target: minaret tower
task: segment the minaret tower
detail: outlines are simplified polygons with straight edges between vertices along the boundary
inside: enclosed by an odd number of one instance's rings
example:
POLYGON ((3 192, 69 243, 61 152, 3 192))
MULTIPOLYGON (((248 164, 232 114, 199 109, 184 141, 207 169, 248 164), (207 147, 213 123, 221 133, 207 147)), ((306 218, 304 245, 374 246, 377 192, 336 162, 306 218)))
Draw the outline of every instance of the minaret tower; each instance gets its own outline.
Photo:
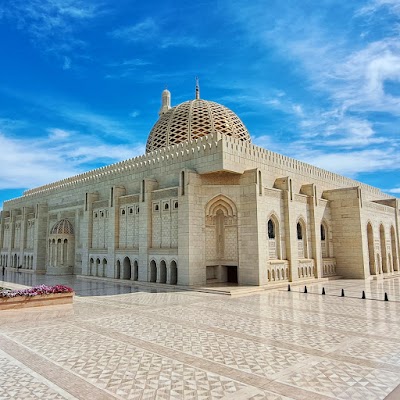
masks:
POLYGON ((162 93, 162 104, 159 113, 160 116, 164 114, 170 109, 171 109, 171 94, 169 90, 165 89, 162 93))

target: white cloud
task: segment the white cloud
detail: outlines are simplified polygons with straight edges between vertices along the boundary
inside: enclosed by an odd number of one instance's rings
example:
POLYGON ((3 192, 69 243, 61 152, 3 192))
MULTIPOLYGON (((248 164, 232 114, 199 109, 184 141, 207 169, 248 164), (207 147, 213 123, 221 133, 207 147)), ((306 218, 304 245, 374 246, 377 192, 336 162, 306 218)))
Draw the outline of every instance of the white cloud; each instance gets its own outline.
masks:
POLYGON ((371 43, 365 48, 359 51, 351 53, 348 57, 335 65, 334 69, 331 70, 331 74, 336 80, 332 79, 331 81, 325 80, 325 85, 330 91, 335 99, 341 102, 345 111, 347 109, 366 112, 371 111, 387 112, 399 116, 400 114, 400 97, 392 95, 385 90, 385 82, 395 82, 400 83, 400 45, 397 39, 391 38, 381 40, 371 43))
POLYGON ((358 16, 362 16, 368 14, 373 14, 384 8, 385 8, 391 12, 391 13, 400 15, 400 1, 398 0, 375 0, 371 1, 366 5, 360 8, 357 13, 358 16))
POLYGON ((132 59, 124 60, 120 62, 115 62, 107 64, 107 66, 112 67, 137 67, 149 65, 151 64, 150 62, 142 59, 137 59, 132 59))
POLYGON ((400 194, 400 187, 398 187, 394 188, 385 190, 385 192, 396 194, 400 194))
POLYGON ((46 131, 48 131, 50 135, 49 136, 50 139, 58 140, 61 139, 61 140, 70 137, 73 132, 72 132, 57 128, 50 128, 46 131))
POLYGON ((400 156, 392 151, 373 149, 366 149, 366 150, 335 153, 336 152, 329 153, 316 151, 310 156, 305 155, 301 160, 321 168, 351 177, 355 177, 360 173, 366 172, 387 171, 394 171, 399 170, 400 156))
POLYGON ((114 30, 111 34, 113 37, 125 40, 129 42, 143 41, 154 38, 159 32, 159 29, 153 18, 148 17, 142 21, 130 26, 127 26, 114 30))
POLYGON ((107 164, 130 158, 144 153, 144 143, 139 143, 135 145, 115 145, 102 143, 95 137, 76 135, 69 137, 66 131, 55 128, 48 131, 60 136, 64 139, 60 144, 52 135, 48 138, 39 140, 19 139, 12 138, 0 132, 0 148, 5 149, 0 160, 0 189, 25 188, 35 187, 62 179, 86 171, 89 165, 102 163, 107 164))
POLYGON ((149 17, 142 21, 130 26, 126 26, 116 29, 110 33, 114 38, 121 39, 127 42, 133 42, 131 43, 150 41, 155 45, 163 49, 174 47, 183 47, 200 48, 207 47, 209 44, 195 37, 178 32, 163 32, 162 27, 162 23, 157 23, 153 18, 149 17))
POLYGON ((70 69, 71 67, 71 61, 70 57, 65 56, 64 59, 63 69, 66 70, 70 69))
POLYGON ((88 21, 104 14, 101 3, 90 0, 14 0, 0 11, 0 18, 3 17, 15 22, 15 26, 30 38, 33 43, 46 53, 54 53, 61 62, 62 69, 69 69, 71 65, 71 56, 77 56, 77 50, 81 50, 86 43, 76 37, 81 27, 87 27, 88 21))
POLYGON ((107 67, 111 68, 114 72, 106 74, 105 77, 107 79, 119 79, 137 75, 138 73, 138 69, 146 66, 151 65, 151 62, 141 59, 127 59, 129 60, 124 60, 120 62, 115 62, 107 64, 107 67))
POLYGON ((129 117, 136 118, 140 115, 140 111, 136 110, 133 110, 129 115, 131 116, 129 117))
POLYGON ((209 42, 202 41, 197 38, 190 36, 183 36, 178 35, 174 36, 162 38, 161 37, 160 48, 179 47, 203 48, 204 48, 209 46, 209 42))

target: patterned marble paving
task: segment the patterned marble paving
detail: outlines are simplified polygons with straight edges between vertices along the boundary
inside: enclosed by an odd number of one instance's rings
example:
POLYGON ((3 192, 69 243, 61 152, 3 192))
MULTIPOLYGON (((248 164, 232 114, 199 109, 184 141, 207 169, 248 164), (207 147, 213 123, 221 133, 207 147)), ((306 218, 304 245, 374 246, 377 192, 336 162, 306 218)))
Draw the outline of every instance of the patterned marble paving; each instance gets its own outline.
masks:
POLYGON ((229 366, 247 372, 262 376, 269 377, 293 365, 304 362, 310 358, 301 353, 284 349, 274 346, 265 345, 246 340, 201 329, 193 328, 141 316, 133 318, 107 318, 95 321, 98 326, 111 327, 117 331, 142 340, 150 341, 169 348, 229 366))
POLYGON ((59 388, 54 388, 54 385, 49 384, 35 374, 35 373, 14 360, 10 359, 4 352, 0 351, 0 399, 30 399, 57 400, 68 399, 73 400, 74 397, 66 393, 59 388))
POLYGON ((211 326, 230 331, 240 332, 249 335, 280 341, 286 341, 290 343, 295 343, 307 347, 318 349, 322 351, 327 351, 344 342, 346 338, 345 334, 330 332, 326 330, 318 330, 318 328, 311 326, 309 328, 286 324, 276 321, 263 320, 259 318, 245 317, 238 315, 234 316, 215 311, 180 306, 178 307, 173 307, 163 311, 163 316, 183 320, 188 319, 197 323, 211 326))
POLYGON ((397 386, 400 382, 400 377, 398 373, 384 372, 374 369, 359 366, 359 365, 326 360, 321 362, 315 363, 291 374, 287 377, 280 380, 282 382, 305 389, 330 396, 337 399, 362 400, 377 399, 390 393, 390 387, 397 386))
POLYGON ((370 360, 400 366, 400 347, 398 342, 390 342, 384 339, 385 338, 378 340, 361 338, 352 343, 339 351, 338 354, 370 360))
POLYGON ((226 377, 203 371, 161 356, 85 330, 74 326, 53 326, 51 330, 39 328, 32 329, 28 331, 15 331, 12 336, 13 340, 33 350, 38 354, 72 372, 101 388, 124 398, 128 399, 154 398, 187 399, 220 399, 228 394, 235 393, 247 386, 226 377))
MULTIPOLYGON (((400 384, 400 303, 301 293, 301 287, 297 291, 273 290, 236 298, 192 292, 130 293, 76 298, 73 307, 0 312, 0 399, 88 399, 90 391, 98 390, 93 399, 193 399, 276 400, 383 399, 400 384), (55 371, 64 371, 64 380, 55 378, 55 371), (79 388, 72 390, 65 380, 79 388), (85 391, 77 390, 85 383, 85 391)), ((365 289, 365 282, 349 281, 324 282, 327 292, 336 291, 341 286, 355 293, 365 289)), ((396 278, 389 284, 385 282, 369 283, 369 291, 376 296, 389 288, 393 297, 400 288, 400 280, 396 278)), ((321 289, 321 285, 310 285, 310 289, 316 293, 321 289)))

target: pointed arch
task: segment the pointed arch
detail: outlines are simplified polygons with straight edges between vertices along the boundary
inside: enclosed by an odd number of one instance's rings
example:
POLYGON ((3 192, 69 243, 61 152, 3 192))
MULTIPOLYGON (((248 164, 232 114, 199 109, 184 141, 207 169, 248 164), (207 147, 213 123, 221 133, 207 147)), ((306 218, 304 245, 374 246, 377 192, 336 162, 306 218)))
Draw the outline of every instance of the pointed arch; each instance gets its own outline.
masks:
POLYGON ((135 281, 139 280, 138 279, 138 272, 139 268, 138 265, 138 261, 136 260, 134 260, 133 266, 133 270, 131 275, 131 279, 135 281))
POLYGON ((170 281, 169 283, 176 286, 178 277, 177 262, 174 260, 172 260, 170 264, 170 281))
POLYGON ((330 257, 329 238, 329 226, 326 220, 322 219, 320 226, 320 236, 321 250, 321 254, 322 258, 328 258, 330 257))
POLYGON ((159 270, 159 277, 158 282, 161 283, 166 283, 167 281, 167 267, 165 259, 160 261, 159 270))
POLYGON ((156 262, 154 259, 150 261, 149 268, 149 279, 148 277, 149 282, 156 282, 157 276, 157 267, 156 262))
POLYGON ((125 257, 123 260, 122 267, 122 274, 121 279, 130 280, 131 278, 131 261, 129 257, 125 257))
POLYGON ((297 221, 296 228, 298 247, 298 256, 301 260, 302 259, 308 258, 307 245, 307 232, 305 220, 303 217, 299 217, 297 221))
POLYGON ((273 211, 269 216, 267 220, 267 231, 268 251, 269 259, 281 259, 280 238, 280 225, 279 220, 276 214, 273 211))
POLYGON ((215 216, 218 210, 222 210, 224 215, 224 216, 237 217, 237 209, 235 203, 230 199, 226 196, 222 195, 217 195, 208 202, 206 206, 206 216, 215 216))
POLYGON ((212 261, 223 265, 224 261, 237 261, 238 257, 238 245, 237 222, 237 209, 235 203, 230 199, 223 195, 217 195, 208 202, 205 208, 206 225, 205 240, 206 260, 212 261))

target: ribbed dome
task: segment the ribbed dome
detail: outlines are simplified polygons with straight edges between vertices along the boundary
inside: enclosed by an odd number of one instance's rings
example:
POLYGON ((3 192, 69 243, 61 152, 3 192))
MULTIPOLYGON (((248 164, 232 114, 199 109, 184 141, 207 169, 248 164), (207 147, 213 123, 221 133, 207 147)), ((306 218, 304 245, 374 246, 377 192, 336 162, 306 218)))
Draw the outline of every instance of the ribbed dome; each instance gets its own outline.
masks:
POLYGON ((146 148, 146 152, 150 152, 159 148, 198 138, 214 132, 218 132, 247 142, 251 142, 250 136, 245 126, 236 114, 226 107, 217 103, 200 99, 187 101, 162 113, 159 119, 153 127, 148 138, 146 148))
POLYGON ((62 219, 56 223, 52 228, 50 232, 50 234, 55 234, 72 235, 74 234, 74 230, 72 224, 66 219, 62 219))

